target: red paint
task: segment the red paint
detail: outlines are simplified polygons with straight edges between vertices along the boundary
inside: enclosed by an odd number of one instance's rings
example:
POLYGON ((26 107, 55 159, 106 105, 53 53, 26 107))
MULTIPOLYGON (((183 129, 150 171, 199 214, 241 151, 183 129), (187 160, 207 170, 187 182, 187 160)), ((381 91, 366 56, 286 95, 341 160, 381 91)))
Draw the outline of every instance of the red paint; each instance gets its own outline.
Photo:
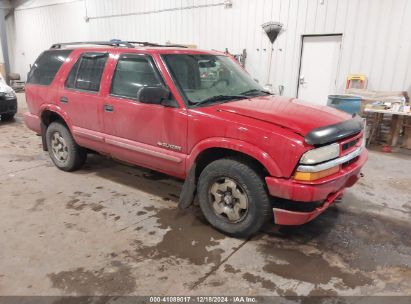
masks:
POLYGON ((382 152, 389 153, 391 153, 392 152, 391 147, 387 145, 383 145, 382 150, 382 152))
MULTIPOLYGON (((40 118, 44 110, 53 111, 62 117, 68 126, 78 144, 106 155, 166 173, 179 178, 184 179, 199 155, 208 148, 224 148, 244 153, 255 159, 264 166, 269 175, 266 180, 270 195, 301 201, 323 200, 354 184, 367 157, 366 152, 356 161, 332 176, 312 183, 295 182, 291 177, 303 153, 313 148, 304 142, 303 136, 314 128, 334 124, 350 119, 350 115, 331 108, 312 105, 290 98, 272 96, 251 98, 218 105, 195 108, 187 108, 160 55, 173 53, 188 54, 212 54, 221 55, 221 53, 189 49, 156 48, 78 48, 71 53, 69 58, 60 69, 50 86, 26 85, 26 96, 29 112, 25 114, 26 126, 40 134, 40 118), (145 104, 109 95, 111 81, 118 57, 122 53, 133 53, 146 54, 151 56, 178 104, 179 108, 172 108, 159 105, 145 104), (82 53, 98 51, 110 53, 102 78, 99 93, 82 92, 66 89, 64 83, 73 65, 82 53), (102 110, 105 104, 113 105, 116 111, 108 113, 102 110), (158 144, 165 143, 181 147, 178 152, 158 144), (60 103, 61 96, 69 98, 69 103, 60 103)), ((302 216, 288 212, 284 213, 276 210, 276 223, 295 222, 301 222, 302 216)), ((321 212, 304 216, 304 220, 311 219, 320 213, 329 205, 325 204, 321 212)))
POLYGON ((24 115, 24 121, 27 127, 32 130, 39 134, 41 133, 40 119, 39 116, 30 114, 31 113, 27 112, 24 115))
POLYGON ((231 112, 243 117, 252 117, 259 120, 276 124, 279 126, 286 127, 302 135, 306 135, 310 131, 321 126, 329 125, 344 121, 351 117, 345 113, 325 106, 318 106, 297 100, 293 98, 266 96, 264 97, 254 98, 251 100, 247 99, 221 105, 221 110, 231 112))

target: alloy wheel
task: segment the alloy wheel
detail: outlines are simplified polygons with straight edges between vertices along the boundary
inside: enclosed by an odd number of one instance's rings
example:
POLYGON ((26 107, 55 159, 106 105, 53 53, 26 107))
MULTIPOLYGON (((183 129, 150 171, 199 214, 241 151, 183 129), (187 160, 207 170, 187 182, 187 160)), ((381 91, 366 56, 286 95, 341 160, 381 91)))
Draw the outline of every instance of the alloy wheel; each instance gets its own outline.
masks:
POLYGON ((246 217, 248 210, 248 198, 246 193, 242 187, 237 182, 230 178, 226 177, 222 177, 215 181, 211 186, 209 190, 210 201, 214 212, 218 217, 224 218, 227 222, 232 223, 237 223, 242 221, 246 217))
POLYGON ((61 134, 60 132, 56 131, 52 134, 51 139, 51 146, 54 157, 59 161, 63 162, 67 161, 69 153, 68 152, 68 147, 65 140, 61 134))

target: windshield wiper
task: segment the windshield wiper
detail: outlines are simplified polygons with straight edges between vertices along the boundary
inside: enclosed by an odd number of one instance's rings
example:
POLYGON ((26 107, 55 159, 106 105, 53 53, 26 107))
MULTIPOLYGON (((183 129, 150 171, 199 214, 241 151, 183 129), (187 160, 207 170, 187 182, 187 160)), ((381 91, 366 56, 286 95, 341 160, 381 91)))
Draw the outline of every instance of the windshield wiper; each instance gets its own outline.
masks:
POLYGON ((205 104, 220 101, 226 101, 236 99, 247 99, 248 97, 244 95, 217 95, 203 100, 196 103, 195 104, 194 106, 204 105, 205 104))
POLYGON ((256 89, 252 89, 241 93, 241 95, 249 95, 255 93, 263 93, 267 95, 273 95, 269 92, 264 90, 256 89))

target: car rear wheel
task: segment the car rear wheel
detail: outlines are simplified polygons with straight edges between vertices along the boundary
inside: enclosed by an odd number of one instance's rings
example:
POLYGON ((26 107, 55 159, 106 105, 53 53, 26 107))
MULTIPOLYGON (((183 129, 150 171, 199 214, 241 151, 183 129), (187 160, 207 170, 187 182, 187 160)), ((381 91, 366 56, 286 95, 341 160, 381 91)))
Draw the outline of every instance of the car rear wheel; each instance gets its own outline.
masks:
POLYGON ((76 144, 72 136, 69 131, 65 125, 59 122, 52 122, 48 127, 46 132, 46 136, 48 151, 51 158, 56 167, 64 171, 74 171, 81 168, 84 164, 86 160, 87 156, 86 150, 76 144))
POLYGON ((220 159, 209 164, 201 173, 198 184, 198 191, 200 206, 204 215, 211 225, 226 234, 237 237, 248 237, 258 232, 266 221, 272 216, 272 211, 267 193, 262 179, 256 171, 246 164, 234 159, 220 159))

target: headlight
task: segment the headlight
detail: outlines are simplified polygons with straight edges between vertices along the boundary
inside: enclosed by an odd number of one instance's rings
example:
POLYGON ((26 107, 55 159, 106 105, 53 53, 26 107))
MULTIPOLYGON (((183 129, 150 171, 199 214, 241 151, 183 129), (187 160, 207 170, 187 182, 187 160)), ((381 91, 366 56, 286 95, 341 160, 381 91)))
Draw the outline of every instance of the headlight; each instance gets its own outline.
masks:
POLYGON ((338 157, 340 152, 340 146, 337 142, 333 144, 314 149, 310 150, 303 154, 303 155, 300 161, 300 164, 310 165, 319 163, 333 159, 338 157))
POLYGON ((8 91, 10 92, 5 92, 4 95, 6 99, 12 99, 16 98, 16 95, 14 91, 8 91))
MULTIPOLYGON (((315 171, 307 170, 303 170, 302 167, 310 167, 310 165, 322 166, 318 164, 338 158, 340 153, 340 144, 336 143, 329 145, 307 151, 301 158, 300 161, 301 166, 298 167, 294 175, 294 180, 305 181, 312 181, 320 179, 331 175, 337 173, 340 169, 340 165, 336 165, 330 168, 327 168, 323 170, 313 170, 315 171)), ((314 168, 315 166, 311 166, 314 168)))

